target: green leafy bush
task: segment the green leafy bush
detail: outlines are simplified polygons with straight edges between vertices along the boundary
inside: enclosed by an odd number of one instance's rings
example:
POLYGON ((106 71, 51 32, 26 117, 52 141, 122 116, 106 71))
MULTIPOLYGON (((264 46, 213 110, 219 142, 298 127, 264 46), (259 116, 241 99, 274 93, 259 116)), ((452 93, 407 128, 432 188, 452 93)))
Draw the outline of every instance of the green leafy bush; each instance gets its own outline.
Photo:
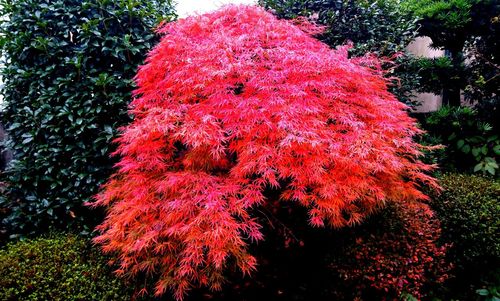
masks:
POLYGON ((462 50, 464 44, 469 35, 475 34, 480 30, 478 27, 478 18, 482 13, 475 10, 479 8, 490 8, 494 7, 494 0, 403 0, 403 6, 408 10, 421 17, 420 24, 420 29, 421 35, 430 36, 435 47, 444 47, 450 50, 462 50))
POLYGON ((326 26, 325 31, 320 37, 322 41, 334 47, 341 45, 349 41, 353 42, 353 48, 350 52, 355 56, 362 56, 367 52, 372 52, 384 56, 390 55, 403 50, 412 41, 416 34, 416 27, 417 19, 411 15, 402 11, 398 0, 381 0, 375 1, 357 0, 259 0, 261 5, 273 11, 279 18, 293 19, 299 17, 305 17, 322 25, 326 26))
POLYGON ((499 264, 500 254, 500 182, 479 176, 458 174, 445 174, 440 181, 444 190, 432 204, 441 221, 444 239, 454 244, 450 251, 458 265, 472 265, 476 267, 493 267, 492 263, 499 264))
POLYGON ((109 175, 114 162, 109 157, 113 147, 108 146, 117 134, 117 128, 128 122, 127 108, 133 88, 132 79, 144 56, 158 39, 151 29, 162 19, 173 17, 171 0, 146 1, 142 0, 113 1, 107 0, 19 0, 15 1, 1 1, 0 10, 4 17, 0 27, 0 44, 4 59, 1 75, 5 84, 2 91, 6 107, 2 115, 2 122, 6 127, 10 140, 7 145, 14 152, 14 158, 1 180, 7 183, 6 194, 0 198, 0 207, 9 208, 9 214, 2 222, 10 228, 11 233, 30 233, 42 231, 50 227, 64 228, 77 226, 82 231, 93 225, 97 214, 89 212, 80 206, 96 193, 100 185, 109 175))
POLYGON ((12 243, 0 250, 0 300, 68 300, 131 300, 131 292, 122 281, 112 275, 111 269, 107 264, 108 260, 94 249, 87 240, 75 235, 56 234, 45 238, 40 238, 12 243))
POLYGON ((444 190, 439 196, 435 196, 431 204, 441 222, 442 228, 442 242, 451 244, 448 254, 448 260, 455 264, 454 276, 443 289, 446 296, 445 300, 496 300, 492 298, 496 293, 500 283, 500 183, 491 179, 475 175, 451 174, 442 175, 441 184, 444 190), (478 294, 484 298, 479 299, 478 294))
POLYGON ((454 171, 454 170, 479 173, 492 175, 498 175, 498 163, 500 152, 500 139, 494 128, 485 122, 478 121, 478 112, 472 108, 466 107, 452 107, 444 106, 439 110, 430 114, 422 123, 423 128, 427 130, 427 140, 435 144, 443 144, 446 148, 445 150, 436 152, 435 160, 443 169, 454 171))

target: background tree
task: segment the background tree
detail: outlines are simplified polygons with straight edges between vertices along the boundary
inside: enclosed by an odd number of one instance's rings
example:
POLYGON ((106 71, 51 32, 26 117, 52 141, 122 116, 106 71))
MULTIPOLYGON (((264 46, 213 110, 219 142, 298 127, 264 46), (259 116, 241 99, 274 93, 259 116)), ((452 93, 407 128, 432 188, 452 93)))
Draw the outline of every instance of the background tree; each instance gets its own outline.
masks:
POLYGON ((403 4, 410 11, 420 18, 419 35, 428 36, 433 40, 433 46, 446 51, 446 56, 441 58, 421 60, 420 72, 422 80, 421 90, 428 92, 443 93, 443 101, 446 106, 426 118, 422 118, 422 125, 429 134, 431 142, 446 145, 446 150, 436 157, 444 170, 457 170, 487 174, 491 176, 498 176, 498 157, 500 153, 498 106, 500 102, 500 51, 499 47, 500 35, 500 2, 493 0, 454 0, 450 1, 430 0, 405 0, 403 4), (474 106, 474 110, 460 108, 462 95, 469 106, 474 106))
POLYGON ((390 89, 401 101, 411 105, 417 105, 412 98, 413 91, 418 89, 419 81, 418 70, 416 70, 415 60, 406 51, 406 46, 417 36, 417 17, 401 8, 399 0, 379 0, 375 1, 361 0, 259 0, 259 4, 270 10, 280 18, 293 19, 300 17, 305 17, 325 27, 325 32, 317 37, 322 41, 334 48, 349 42, 353 43, 350 55, 357 57, 363 56, 369 52, 381 57, 389 58, 393 60, 392 64, 385 64, 385 68, 391 71, 387 76, 399 78, 390 89))
POLYGON ((82 203, 91 199, 100 185, 109 175, 114 161, 108 157, 113 148, 110 143, 117 133, 117 128, 128 122, 127 108, 133 87, 132 79, 146 52, 153 46, 157 39, 152 29, 160 20, 173 18, 172 4, 170 0, 161 1, 57 0, 21 0, 17 1, 1 1, 2 20, 0 45, 4 59, 1 72, 4 83, 2 92, 6 106, 2 114, 2 122, 6 127, 10 139, 7 145, 14 153, 14 159, 1 179, 7 183, 6 192, 1 196, 0 207, 8 208, 8 214, 2 221, 13 234, 38 232, 50 227, 89 229, 96 217, 96 213, 88 214, 87 210, 82 210, 82 203))
POLYGON ((500 4, 497 0, 403 0, 405 8, 420 18, 419 25, 419 35, 428 36, 432 39, 433 47, 446 50, 454 71, 446 77, 442 79, 444 103, 453 106, 460 106, 460 91, 465 89, 468 83, 468 90, 476 91, 469 94, 473 102, 487 100, 493 95, 498 95, 499 80, 498 75, 498 52, 500 4), (469 56, 473 63, 466 64, 464 60, 465 56, 469 56), (486 84, 488 87, 478 87, 486 84), (479 95, 484 92, 488 95, 479 95))
POLYGON ((465 98, 471 102, 476 104, 481 119, 489 123, 493 128, 498 130, 500 127, 499 109, 500 103, 500 8, 500 2, 496 1, 496 5, 484 8, 483 14, 487 14, 489 9, 491 9, 493 17, 485 16, 483 18, 482 34, 474 37, 467 41, 465 47, 465 51, 468 69, 467 84, 465 88, 465 98))

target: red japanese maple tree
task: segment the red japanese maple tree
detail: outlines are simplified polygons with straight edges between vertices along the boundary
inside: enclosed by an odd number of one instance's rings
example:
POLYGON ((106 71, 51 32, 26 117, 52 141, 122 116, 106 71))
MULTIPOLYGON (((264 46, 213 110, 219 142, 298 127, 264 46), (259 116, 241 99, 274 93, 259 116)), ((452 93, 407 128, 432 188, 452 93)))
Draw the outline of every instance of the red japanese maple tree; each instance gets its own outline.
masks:
POLYGON ((419 130, 405 111, 406 107, 387 91, 386 82, 378 72, 348 58, 347 49, 333 50, 309 35, 319 30, 306 22, 297 26, 286 20, 279 20, 261 8, 249 6, 227 6, 221 10, 163 25, 158 31, 164 35, 136 76, 137 89, 130 110, 135 120, 122 131, 117 152, 121 157, 117 172, 105 186, 94 205, 108 206, 108 216, 99 229, 102 233, 96 240, 106 251, 118 253, 122 272, 135 273, 144 272, 159 275, 155 293, 160 296, 169 288, 179 300, 191 286, 205 285, 218 290, 223 280, 223 271, 229 265, 235 265, 246 275, 256 268, 256 260, 247 251, 247 243, 263 239, 259 226, 250 209, 269 202, 264 192, 268 188, 280 191, 280 202, 294 202, 308 208, 310 225, 340 227, 357 223, 389 200, 406 200, 426 198, 418 189, 419 184, 435 185, 434 180, 423 173, 431 168, 418 160, 420 146, 411 139, 419 130))

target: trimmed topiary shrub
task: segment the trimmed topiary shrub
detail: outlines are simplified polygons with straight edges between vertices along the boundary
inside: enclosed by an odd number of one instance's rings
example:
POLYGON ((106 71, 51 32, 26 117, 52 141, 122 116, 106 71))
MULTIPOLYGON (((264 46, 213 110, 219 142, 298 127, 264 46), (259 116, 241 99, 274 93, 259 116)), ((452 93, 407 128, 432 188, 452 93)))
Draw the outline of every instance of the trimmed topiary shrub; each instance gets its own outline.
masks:
POLYGON ((455 264, 454 276, 446 286, 446 300, 479 300, 477 294, 488 297, 488 288, 494 296, 498 297, 498 293, 492 293, 500 286, 500 182, 480 176, 450 173, 442 176, 440 182, 444 190, 439 196, 435 196, 435 200, 431 203, 439 218, 443 227, 442 236, 443 243, 451 244, 447 259, 455 264))
POLYGON ((13 234, 23 234, 43 231, 49 227, 86 229, 101 215, 83 210, 82 203, 89 200, 97 191, 99 186, 110 174, 114 161, 108 157, 113 148, 110 142, 116 135, 118 127, 128 122, 127 107, 133 87, 132 78, 135 74, 137 66, 143 62, 144 55, 158 39, 151 30, 161 19, 173 17, 171 0, 158 1, 62 0, 20 0, 15 1, 3 1, 0 10, 4 18, 0 26, 1 48, 4 60, 1 74, 4 85, 1 91, 6 106, 2 116, 2 122, 6 127, 10 140, 7 146, 14 152, 14 159, 0 180, 7 183, 6 194, 0 198, 0 207, 7 207, 10 212, 3 222, 13 234))
POLYGON ((459 268, 463 267, 472 266, 476 269, 500 267, 500 219, 500 182, 478 176, 458 174, 444 174, 440 182, 444 190, 432 204, 440 219, 443 227, 443 238, 447 241, 453 243, 450 253, 459 268))
MULTIPOLYGON (((441 80, 443 87, 443 104, 459 107, 464 96, 467 101, 489 110, 483 117, 492 118, 491 122, 498 120, 500 81, 498 74, 498 67, 500 63, 500 59, 498 55, 500 48, 498 41, 500 37, 500 23, 498 17, 500 13, 500 6, 497 0, 401 0, 403 7, 420 19, 418 28, 419 36, 429 36, 432 40, 432 46, 438 49, 446 50, 450 61, 449 75, 441 80), (461 91, 466 91, 463 95, 461 91)), ((431 73, 444 71, 432 68, 431 73)))
POLYGON ((108 259, 92 248, 88 240, 75 235, 55 234, 47 237, 11 243, 0 250, 0 300, 17 300, 21 301, 36 300, 62 300, 66 301, 75 300, 107 300, 111 301, 131 299, 131 290, 119 279, 113 275, 107 263, 108 259))
POLYGON ((102 232, 96 240, 105 251, 118 253, 122 271, 135 275, 144 272, 155 276, 157 296, 171 289, 180 300, 191 287, 207 286, 214 290, 220 289, 227 269, 235 268, 246 275, 256 269, 256 260, 246 249, 249 242, 262 240, 261 227, 253 213, 257 206, 280 207, 282 202, 292 202, 306 208, 310 224, 317 227, 329 226, 335 228, 357 224, 391 200, 404 202, 427 198, 419 189, 421 184, 436 186, 434 179, 424 173, 433 168, 419 161, 421 146, 411 138, 421 132, 406 112, 407 107, 387 91, 387 83, 380 73, 365 64, 377 65, 375 61, 349 60, 346 48, 334 50, 309 35, 319 30, 308 22, 295 26, 289 21, 278 19, 260 7, 229 6, 216 12, 180 20, 166 25, 159 30, 164 36, 136 77, 138 86, 131 108, 135 118, 118 140, 119 169, 107 184, 95 204, 109 207, 107 219, 98 229, 102 232))
POLYGON ((442 284, 449 276, 451 265, 445 259, 448 246, 438 244, 441 233, 440 222, 427 204, 416 202, 410 203, 392 204, 361 226, 350 231, 341 252, 333 253, 331 266, 333 274, 338 274, 339 279, 344 282, 345 288, 338 291, 342 300, 351 300, 356 297, 365 300, 396 300, 405 295, 412 295, 419 300, 424 297, 429 297, 428 292, 438 284, 442 284))

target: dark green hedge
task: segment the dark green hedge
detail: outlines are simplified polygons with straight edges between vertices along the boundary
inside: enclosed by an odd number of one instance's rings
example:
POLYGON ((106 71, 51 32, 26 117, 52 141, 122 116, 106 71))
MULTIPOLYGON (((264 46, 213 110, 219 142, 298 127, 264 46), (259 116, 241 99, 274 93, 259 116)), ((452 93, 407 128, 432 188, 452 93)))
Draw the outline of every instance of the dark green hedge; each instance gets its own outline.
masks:
POLYGON ((452 277, 444 288, 445 300, 497 300, 493 299, 480 299, 478 293, 486 296, 500 287, 500 182, 484 177, 472 175, 448 173, 440 177, 441 183, 444 190, 440 195, 435 196, 431 204, 441 222, 442 228, 442 238, 444 243, 451 244, 448 254, 448 260, 455 264, 452 277))
POLYGON ((58 234, 49 237, 12 243, 0 250, 0 300, 62 300, 66 301, 75 300, 107 300, 111 301, 130 300, 132 295, 132 289, 128 288, 123 282, 112 274, 111 268, 107 265, 108 259, 104 257, 94 250, 86 239, 73 235, 58 234))
POLYGON ((443 231, 443 238, 453 244, 450 252, 459 268, 464 268, 468 266, 472 266, 479 269, 484 268, 489 269, 500 263, 500 182, 479 176, 459 174, 447 174, 441 177, 441 184, 444 190, 437 199, 431 203, 440 218, 443 231))
POLYGON ((107 178, 114 163, 110 158, 111 142, 116 135, 118 128, 128 122, 127 108, 133 88, 132 79, 147 52, 158 40, 152 29, 161 20, 175 17, 171 0, 117 0, 19 0, 15 1, 3 1, 0 10, 6 19, 0 25, 1 45, 5 66, 1 72, 5 86, 1 89, 7 106, 2 115, 2 123, 6 126, 10 139, 7 146, 13 150, 14 158, 1 180, 8 184, 6 192, 0 199, 0 208, 8 208, 9 214, 2 220, 13 235, 39 232, 51 227, 76 227, 82 231, 87 231, 98 214, 89 212, 82 207, 82 203, 89 200, 97 191, 101 183, 107 178))

